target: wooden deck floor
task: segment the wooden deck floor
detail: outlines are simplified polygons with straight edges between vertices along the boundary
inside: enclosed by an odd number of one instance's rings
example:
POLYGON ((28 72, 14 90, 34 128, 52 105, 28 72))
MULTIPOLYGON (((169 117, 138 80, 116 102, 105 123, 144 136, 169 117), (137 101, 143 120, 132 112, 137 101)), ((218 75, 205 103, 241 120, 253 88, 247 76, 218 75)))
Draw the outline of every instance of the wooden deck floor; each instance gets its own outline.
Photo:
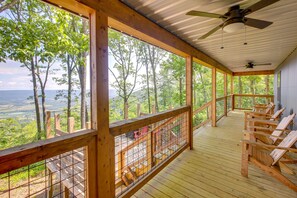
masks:
POLYGON ((133 196, 142 198, 149 197, 194 197, 192 198, 201 197, 253 197, 257 198, 261 197, 278 197, 283 198, 288 197, 292 198, 297 197, 297 193, 280 183, 275 179, 267 175, 262 171, 252 165, 249 166, 249 178, 242 177, 240 173, 241 159, 241 146, 240 141, 242 137, 243 121, 243 114, 240 112, 231 112, 228 117, 222 119, 215 128, 208 126, 198 130, 194 138, 194 151, 187 150, 183 153, 156 176, 133 196))

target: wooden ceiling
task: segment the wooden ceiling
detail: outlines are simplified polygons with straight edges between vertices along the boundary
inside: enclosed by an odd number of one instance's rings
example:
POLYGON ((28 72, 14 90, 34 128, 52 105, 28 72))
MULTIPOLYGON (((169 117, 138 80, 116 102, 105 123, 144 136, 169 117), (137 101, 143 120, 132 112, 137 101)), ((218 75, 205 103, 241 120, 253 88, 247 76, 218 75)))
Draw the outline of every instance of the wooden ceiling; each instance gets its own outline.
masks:
POLYGON ((273 21, 272 25, 262 30, 249 27, 234 33, 224 33, 220 30, 203 40, 196 39, 209 31, 216 26, 223 22, 219 19, 201 17, 187 16, 186 13, 191 10, 196 10, 221 14, 225 14, 230 6, 240 4, 242 8, 246 8, 260 0, 122 0, 122 2, 159 25, 220 62, 234 72, 260 71, 265 70, 273 70, 297 47, 297 0, 282 0, 262 9, 248 15, 248 17, 262 20, 273 21), (256 63, 272 63, 271 66, 257 66, 253 69, 247 69, 239 66, 244 66, 248 61, 252 61, 256 63), (247 41, 247 45, 243 44, 247 41), (220 49, 223 45, 224 49, 220 49))

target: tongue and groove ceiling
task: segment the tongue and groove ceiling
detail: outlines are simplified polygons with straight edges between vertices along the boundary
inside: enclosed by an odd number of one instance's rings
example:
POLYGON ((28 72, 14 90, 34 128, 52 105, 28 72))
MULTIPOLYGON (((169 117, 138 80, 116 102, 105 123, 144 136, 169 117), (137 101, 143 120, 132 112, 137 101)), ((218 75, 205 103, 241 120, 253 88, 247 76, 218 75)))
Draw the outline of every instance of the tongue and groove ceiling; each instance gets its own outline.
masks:
POLYGON ((121 0, 122 2, 159 25, 215 59, 220 62, 234 72, 256 71, 267 70, 272 70, 282 63, 285 58, 297 47, 297 0, 281 0, 262 9, 247 15, 251 18, 259 19, 273 22, 272 25, 262 30, 247 26, 246 28, 234 33, 226 33, 220 30, 203 40, 196 39, 222 23, 222 19, 190 16, 186 15, 187 11, 194 10, 222 14, 226 13, 229 7, 240 4, 242 8, 246 8, 260 0, 121 0), (255 66, 254 69, 247 69, 244 67, 237 67, 246 65, 249 60, 255 63, 273 63, 269 66, 255 66), (247 41, 247 45, 243 44, 247 41), (223 45, 224 49, 220 49, 223 45))

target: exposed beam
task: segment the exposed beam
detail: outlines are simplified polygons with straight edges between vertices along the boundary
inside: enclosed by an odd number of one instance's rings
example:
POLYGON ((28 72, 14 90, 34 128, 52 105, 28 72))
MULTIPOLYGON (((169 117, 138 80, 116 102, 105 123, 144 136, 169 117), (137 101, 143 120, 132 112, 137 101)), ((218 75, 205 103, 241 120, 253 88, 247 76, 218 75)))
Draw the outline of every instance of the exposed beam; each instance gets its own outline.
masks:
MULTIPOLYGON (((165 49, 186 57, 186 55, 192 56, 210 65, 227 73, 232 73, 229 69, 217 61, 206 54, 193 47, 173 34, 138 13, 121 2, 117 0, 103 0, 99 1, 93 0, 78 0, 82 3, 92 8, 105 12, 111 19, 109 19, 110 25, 117 29, 125 28, 122 30, 133 36, 135 32, 137 37, 154 45, 159 46, 165 49), (149 36, 151 39, 147 40, 149 36), (115 21, 119 21, 116 24, 115 21)), ((58 0, 51 0, 56 1, 58 0)))
POLYGON ((90 13, 92 13, 92 9, 91 8, 80 3, 78 2, 80 1, 70 0, 41 0, 44 2, 54 5, 70 12, 84 17, 87 18, 89 18, 90 13))
POLYGON ((255 71, 239 72, 233 72, 233 76, 244 76, 259 75, 267 75, 274 74, 274 70, 265 70, 261 71, 255 71))

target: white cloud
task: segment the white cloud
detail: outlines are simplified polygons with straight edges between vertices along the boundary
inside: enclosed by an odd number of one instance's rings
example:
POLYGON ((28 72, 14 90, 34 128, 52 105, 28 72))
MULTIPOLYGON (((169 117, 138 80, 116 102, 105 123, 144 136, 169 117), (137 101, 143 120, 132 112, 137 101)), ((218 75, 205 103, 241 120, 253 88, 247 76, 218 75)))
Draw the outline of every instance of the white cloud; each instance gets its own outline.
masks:
POLYGON ((8 82, 8 85, 16 85, 18 83, 16 82, 8 82))
POLYGON ((0 81, 0 84, 4 83, 2 82, 4 81, 0 81))

